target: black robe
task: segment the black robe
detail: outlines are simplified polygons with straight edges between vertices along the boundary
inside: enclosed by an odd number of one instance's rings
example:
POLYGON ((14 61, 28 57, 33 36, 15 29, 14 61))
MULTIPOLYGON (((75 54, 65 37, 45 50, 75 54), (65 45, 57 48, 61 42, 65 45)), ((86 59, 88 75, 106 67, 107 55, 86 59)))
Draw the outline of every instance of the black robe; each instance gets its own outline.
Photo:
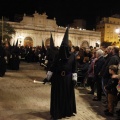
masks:
POLYGON ((71 54, 68 60, 56 60, 53 65, 52 65, 50 69, 53 73, 51 80, 51 97, 50 108, 50 112, 51 116, 55 119, 61 119, 59 118, 69 117, 73 115, 73 113, 76 113, 76 104, 75 95, 74 86, 72 78, 72 73, 76 73, 76 64, 75 55, 73 54, 71 54))
POLYGON ((5 75, 6 69, 7 65, 6 67, 6 62, 5 58, 0 56, 0 77, 3 77, 5 75))
POLYGON ((5 74, 7 67, 6 61, 4 57, 5 57, 5 51, 4 47, 0 45, 0 77, 3 77, 5 74))
POLYGON ((14 70, 19 70, 20 60, 18 55, 12 55, 12 58, 10 58, 9 67, 9 69, 14 70))

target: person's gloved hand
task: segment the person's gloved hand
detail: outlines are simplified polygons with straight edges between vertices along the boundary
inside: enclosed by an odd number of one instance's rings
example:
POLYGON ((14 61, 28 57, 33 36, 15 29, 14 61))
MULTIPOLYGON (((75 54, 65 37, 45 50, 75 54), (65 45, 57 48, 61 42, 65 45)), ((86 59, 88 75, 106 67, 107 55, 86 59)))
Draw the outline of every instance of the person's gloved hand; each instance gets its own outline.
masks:
POLYGON ((49 64, 48 63, 48 60, 45 60, 45 65, 49 64))
POLYGON ((46 78, 43 80, 43 84, 46 84, 44 83, 49 82, 52 76, 53 72, 49 71, 48 70, 46 78))
POLYGON ((47 82, 49 82, 46 77, 43 81, 43 85, 44 84, 47 82))
POLYGON ((74 86, 78 85, 77 84, 77 73, 72 73, 72 81, 74 86))

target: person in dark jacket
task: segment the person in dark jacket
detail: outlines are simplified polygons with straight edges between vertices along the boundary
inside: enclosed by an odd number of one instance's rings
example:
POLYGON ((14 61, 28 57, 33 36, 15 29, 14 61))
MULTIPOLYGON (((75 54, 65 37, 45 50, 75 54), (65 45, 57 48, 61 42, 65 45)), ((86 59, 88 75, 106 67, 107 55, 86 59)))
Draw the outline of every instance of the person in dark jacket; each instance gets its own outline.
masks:
POLYGON ((110 65, 119 65, 119 62, 120 62, 120 58, 119 58, 119 48, 118 47, 113 47, 111 53, 112 54, 109 61, 108 62, 107 66, 106 66, 106 71, 107 71, 107 73, 106 74, 107 74, 107 76, 109 76, 110 79, 109 68, 110 65), (107 73, 108 73, 108 74, 107 73))
MULTIPOLYGON (((107 54, 107 56, 105 58, 105 62, 102 68, 100 73, 102 77, 102 88, 104 93, 107 99, 107 94, 105 89, 104 88, 107 84, 110 78, 109 69, 108 68, 108 64, 110 60, 111 59, 113 46, 109 46, 106 48, 107 54)), ((107 102, 106 99, 105 101, 107 102)))
POLYGON ((95 61, 94 68, 94 78, 96 82, 97 93, 97 97, 95 97, 94 96, 93 101, 101 101, 102 93, 102 78, 101 80, 102 76, 101 77, 100 72, 104 63, 105 63, 105 60, 103 56, 104 54, 103 50, 99 49, 96 51, 96 56, 97 60, 95 61))
MULTIPOLYGON (((109 53, 105 63, 103 66, 102 71, 101 69, 102 74, 100 74, 104 77, 102 77, 103 85, 104 87, 106 85, 111 76, 109 72, 109 66, 112 65, 117 65, 118 67, 120 59, 119 56, 119 48, 117 47, 109 46, 108 49, 109 53)), ((107 98, 107 94, 105 91, 104 94, 105 92, 105 94, 107 98)), ((102 90, 104 91, 104 89, 102 90)))
POLYGON ((51 78, 51 95, 50 106, 50 110, 51 118, 54 120, 61 119, 66 117, 70 117, 76 114, 77 113, 76 108, 75 93, 74 88, 75 90, 74 85, 76 84, 77 80, 77 72, 76 65, 75 54, 73 53, 70 54, 70 51, 68 49, 68 28, 67 28, 62 42, 60 48, 59 47, 59 52, 56 57, 56 60, 55 60, 47 73, 47 75, 46 79, 49 81, 51 78))

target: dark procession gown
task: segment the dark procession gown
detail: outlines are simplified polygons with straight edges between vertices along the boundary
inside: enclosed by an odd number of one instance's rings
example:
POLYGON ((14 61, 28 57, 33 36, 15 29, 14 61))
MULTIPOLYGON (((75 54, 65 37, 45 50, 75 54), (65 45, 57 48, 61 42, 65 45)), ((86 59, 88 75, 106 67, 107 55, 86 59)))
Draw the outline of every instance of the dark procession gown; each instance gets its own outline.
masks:
POLYGON ((76 104, 74 86, 72 78, 72 73, 76 73, 76 64, 75 55, 73 54, 71 54, 68 60, 58 60, 52 65, 50 69, 53 73, 51 80, 51 97, 50 108, 50 112, 51 116, 55 119, 61 119, 59 118, 69 117, 73 115, 73 113, 76 113, 76 104))

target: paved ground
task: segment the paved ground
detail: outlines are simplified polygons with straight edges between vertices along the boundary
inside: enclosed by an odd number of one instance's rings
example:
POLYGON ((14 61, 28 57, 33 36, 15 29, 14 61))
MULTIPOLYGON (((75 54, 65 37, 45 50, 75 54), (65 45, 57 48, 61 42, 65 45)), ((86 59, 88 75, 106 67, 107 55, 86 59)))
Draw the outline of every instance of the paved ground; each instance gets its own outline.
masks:
MULTIPOLYGON (((45 78, 45 73, 44 68, 40 67, 38 63, 29 63, 21 62, 20 66, 20 70, 18 71, 7 70, 7 71, 4 77, 0 78, 0 120, 50 120, 49 108, 50 106, 50 84, 42 85, 44 84, 38 83, 33 83, 34 79, 41 81, 45 78)), ((66 120, 115 120, 117 116, 111 117, 106 117, 103 112, 104 108, 102 104, 102 102, 98 102, 92 101, 93 95, 89 95, 86 93, 90 90, 87 88, 88 89, 78 88, 80 89, 75 89, 76 94, 77 110, 77 115, 70 118, 63 119, 66 120)))

